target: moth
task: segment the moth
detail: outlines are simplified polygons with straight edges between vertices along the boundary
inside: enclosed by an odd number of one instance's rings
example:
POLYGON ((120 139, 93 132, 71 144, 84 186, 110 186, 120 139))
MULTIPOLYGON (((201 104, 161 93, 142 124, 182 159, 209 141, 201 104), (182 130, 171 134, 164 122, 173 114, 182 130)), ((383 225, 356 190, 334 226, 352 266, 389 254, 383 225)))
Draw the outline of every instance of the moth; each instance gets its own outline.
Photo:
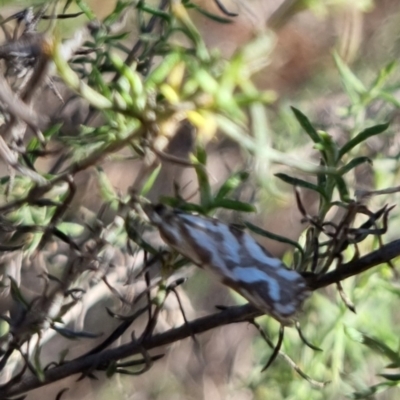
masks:
POLYGON ((212 274, 216 279, 239 293, 253 305, 265 313, 272 316, 284 325, 290 325, 304 300, 309 293, 306 281, 298 272, 289 269, 277 258, 272 257, 260 244, 247 233, 233 226, 223 223, 217 219, 187 213, 161 205, 145 205, 144 209, 150 220, 159 230, 165 243, 200 267, 212 274))

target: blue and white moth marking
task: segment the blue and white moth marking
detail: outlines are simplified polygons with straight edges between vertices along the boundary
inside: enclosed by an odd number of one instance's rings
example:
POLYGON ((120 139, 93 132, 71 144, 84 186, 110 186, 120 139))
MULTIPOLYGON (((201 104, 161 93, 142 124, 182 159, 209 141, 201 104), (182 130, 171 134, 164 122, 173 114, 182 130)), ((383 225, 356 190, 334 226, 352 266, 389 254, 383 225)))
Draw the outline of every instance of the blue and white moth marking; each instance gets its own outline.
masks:
POLYGON ((309 293, 305 279, 298 272, 289 269, 278 259, 273 257, 247 233, 236 228, 225 224, 216 219, 187 213, 160 205, 152 206, 147 204, 144 209, 152 223, 157 226, 164 241, 171 247, 200 267, 209 272, 221 282, 239 293, 252 304, 263 312, 272 316, 285 325, 290 324, 303 301, 309 293))

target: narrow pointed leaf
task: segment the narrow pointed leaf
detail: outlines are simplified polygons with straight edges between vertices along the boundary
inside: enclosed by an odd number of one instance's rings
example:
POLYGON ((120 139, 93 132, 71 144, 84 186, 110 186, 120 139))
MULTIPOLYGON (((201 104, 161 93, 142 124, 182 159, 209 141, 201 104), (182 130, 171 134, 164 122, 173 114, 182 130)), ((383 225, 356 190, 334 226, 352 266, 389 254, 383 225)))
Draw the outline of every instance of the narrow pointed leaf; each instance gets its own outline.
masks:
POLYGON ((396 382, 400 383, 400 374, 380 374, 378 375, 390 381, 396 382))
POLYGON ((22 305, 25 310, 29 309, 30 307, 29 303, 27 301, 21 292, 16 281, 15 281, 13 277, 9 276, 7 277, 10 279, 11 289, 11 295, 14 300, 18 303, 22 305))
POLYGON ((296 118, 302 127, 310 137, 315 143, 319 143, 321 140, 318 134, 316 129, 314 128, 309 120, 302 112, 297 109, 293 107, 291 107, 292 110, 296 118))
POLYGON ((349 397, 351 399, 371 399, 371 397, 375 394, 383 392, 387 390, 388 388, 398 386, 397 382, 386 381, 388 382, 383 382, 376 385, 374 385, 364 390, 350 394, 349 397))
POLYGON ((147 180, 144 184, 140 193, 141 196, 146 196, 153 186, 161 170, 162 164, 161 164, 153 171, 152 172, 147 180))
POLYGON ((193 3, 192 3, 189 5, 201 14, 212 20, 216 22, 221 23, 229 24, 233 22, 233 20, 231 19, 225 18, 209 12, 205 9, 200 7, 197 5, 193 3))
POLYGON ((340 198, 342 202, 347 203, 351 200, 349 192, 346 184, 343 178, 339 176, 336 176, 335 178, 336 182, 336 186, 339 192, 340 198))
POLYGON ((343 155, 347 153, 359 144, 365 141, 369 138, 373 136, 377 135, 383 132, 388 128, 389 124, 390 123, 383 123, 385 124, 376 125, 372 127, 366 129, 361 132, 356 136, 348 142, 339 150, 338 159, 342 159, 343 155))
POLYGON ((241 183, 248 179, 249 175, 249 173, 244 171, 241 171, 234 174, 228 178, 220 188, 215 197, 216 201, 218 198, 218 200, 224 198, 234 190, 238 188, 239 187, 241 183))
POLYGON ((195 156, 191 156, 195 164, 195 170, 197 177, 199 186, 200 198, 202 206, 209 206, 212 202, 212 197, 211 188, 208 177, 205 167, 207 158, 206 153, 204 149, 199 147, 195 156))
POLYGON ((367 90, 363 83, 358 79, 346 64, 342 60, 336 52, 334 55, 334 59, 342 79, 344 85, 349 95, 355 100, 354 95, 359 94, 357 95, 366 94, 367 90))
POLYGON ((224 199, 215 200, 212 204, 212 208, 223 208, 237 211, 246 212, 255 212, 257 211, 255 207, 251 204, 235 200, 228 199, 224 198, 224 199))
POLYGON ((290 184, 294 186, 301 187, 318 192, 321 196, 323 196, 327 201, 328 199, 325 192, 323 188, 316 185, 312 183, 298 178, 292 177, 283 173, 278 173, 274 175, 286 183, 290 184))
POLYGON ((384 343, 381 341, 375 338, 373 338, 367 335, 363 335, 362 338, 362 343, 364 344, 372 350, 387 357, 388 358, 393 362, 399 363, 400 359, 398 352, 393 350, 384 343))
POLYGON ((103 333, 97 333, 97 334, 84 331, 74 331, 70 329, 58 327, 53 325, 52 328, 58 332, 61 335, 69 339, 88 338, 97 338, 103 335, 103 333))
POLYGON ((302 247, 296 242, 286 237, 281 236, 265 230, 247 221, 245 221, 245 226, 253 232, 260 235, 279 242, 289 244, 293 246, 298 249, 302 256, 303 258, 304 256, 304 252, 302 247))
POLYGON ((395 61, 390 61, 392 62, 388 63, 385 67, 380 70, 378 75, 371 87, 370 91, 374 91, 378 90, 383 87, 383 86, 386 82, 390 76, 395 70, 397 66, 397 62, 395 61))
POLYGON ((366 163, 372 164, 372 160, 368 157, 362 156, 364 157, 358 157, 353 159, 347 164, 339 169, 338 173, 341 177, 342 176, 346 174, 351 170, 358 166, 359 165, 366 163))

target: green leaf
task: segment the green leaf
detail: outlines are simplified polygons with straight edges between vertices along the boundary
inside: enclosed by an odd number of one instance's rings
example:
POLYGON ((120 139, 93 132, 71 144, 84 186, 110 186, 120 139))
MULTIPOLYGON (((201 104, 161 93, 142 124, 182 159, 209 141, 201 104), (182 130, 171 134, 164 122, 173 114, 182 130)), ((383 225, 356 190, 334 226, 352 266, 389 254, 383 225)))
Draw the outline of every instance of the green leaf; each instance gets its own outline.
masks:
POLYGON ((77 5, 83 12, 90 21, 96 20, 96 16, 88 5, 84 1, 80 0, 77 0, 75 1, 77 5))
POLYGON ((343 203, 348 203, 351 199, 347 186, 343 178, 339 176, 335 176, 336 186, 338 190, 340 197, 341 201, 345 202, 343 203))
POLYGON ((200 198, 200 202, 202 206, 207 208, 213 202, 211 187, 209 181, 207 172, 205 167, 207 159, 206 152, 204 148, 198 147, 195 155, 191 157, 194 163, 194 166, 198 181, 199 186, 200 198))
POLYGON ((107 26, 109 26, 119 21, 121 17, 123 12, 126 8, 130 6, 130 2, 126 1, 120 1, 120 0, 116 2, 115 7, 111 13, 104 19, 102 23, 107 26))
POLYGON ((58 326, 53 325, 52 328, 60 334, 60 335, 69 339, 88 338, 97 338, 103 335, 103 333, 99 333, 97 334, 84 331, 74 331, 70 329, 58 327, 58 326))
POLYGON ((150 87, 158 85, 164 81, 170 73, 175 66, 181 61, 182 57, 181 53, 175 51, 174 53, 167 55, 160 64, 160 65, 155 68, 149 75, 146 80, 146 87, 150 87))
POLYGON ((205 166, 207 162, 207 154, 206 150, 202 147, 198 146, 196 150, 196 158, 199 163, 205 166))
POLYGON ((140 195, 144 197, 146 196, 153 186, 161 170, 162 166, 162 164, 161 164, 155 168, 152 172, 149 177, 144 184, 140 192, 140 195))
POLYGON ((197 69, 194 73, 194 77, 201 88, 205 93, 208 93, 212 95, 217 95, 218 92, 220 88, 220 86, 217 80, 205 69, 197 69))
POLYGON ((321 141, 316 129, 314 128, 309 120, 302 112, 297 109, 293 107, 291 107, 292 110, 297 120, 308 135, 309 135, 313 142, 318 143, 321 141))
POLYGON ((40 359, 41 347, 37 345, 35 349, 33 357, 35 370, 34 369, 35 374, 41 383, 45 381, 45 376, 44 371, 41 365, 40 359))
MULTIPOLYGON (((36 160, 39 157, 36 155, 31 153, 41 147, 41 144, 37 137, 33 137, 29 143, 27 147, 27 156, 31 163, 33 164, 36 160)), ((55 134, 59 131, 63 124, 64 123, 57 123, 59 124, 55 124, 48 129, 42 133, 44 138, 49 139, 55 134)))
POLYGON ((112 96, 112 92, 110 87, 109 82, 105 82, 104 77, 102 73, 97 67, 98 66, 94 66, 93 65, 92 70, 90 75, 92 84, 103 96, 110 100, 111 100, 112 96))
POLYGON ((201 14, 212 20, 216 22, 221 23, 229 24, 233 22, 233 20, 231 19, 226 18, 218 16, 218 15, 211 13, 204 9, 193 3, 190 3, 190 6, 185 5, 185 7, 189 8, 193 8, 201 14))
POLYGON ((164 196, 160 196, 159 201, 161 203, 169 206, 175 208, 188 212, 197 212, 200 214, 206 214, 204 208, 200 205, 193 203, 188 202, 184 202, 183 199, 175 197, 164 196))
POLYGON ((270 146, 271 138, 271 134, 267 117, 265 106, 261 103, 257 102, 250 105, 249 110, 251 118, 252 124, 252 133, 255 140, 257 144, 257 149, 262 151, 270 146))
POLYGON ((378 375, 390 381, 396 382, 400 383, 400 374, 380 374, 378 375))
POLYGON ((256 208, 252 205, 248 203, 245 203, 240 201, 223 198, 224 199, 215 200, 209 208, 222 208, 243 212, 257 212, 256 208))
POLYGON ((378 75, 377 77, 371 86, 370 91, 370 92, 374 91, 378 91, 386 82, 392 73, 393 73, 397 66, 397 62, 395 61, 391 61, 393 62, 388 63, 385 67, 380 70, 378 75))
POLYGON ((366 129, 361 132, 352 139, 345 144, 339 151, 338 157, 339 161, 342 157, 356 146, 361 143, 365 141, 369 138, 373 136, 377 135, 383 132, 389 127, 389 123, 383 123, 385 124, 376 125, 372 127, 366 129))
POLYGON ((324 161, 328 167, 331 166, 335 167, 337 163, 339 150, 337 143, 333 139, 331 135, 323 131, 318 132, 320 138, 320 142, 314 145, 314 148, 320 151, 324 161))
POLYGON ((316 185, 307 181, 287 175, 283 173, 276 173, 275 176, 285 182, 294 186, 301 187, 318 192, 319 194, 327 200, 329 200, 323 188, 316 185))
POLYGON ((391 387, 395 387, 399 384, 396 382, 386 381, 388 382, 383 382, 376 385, 374 385, 364 390, 350 394, 349 397, 351 399, 364 399, 368 398, 370 399, 372 395, 383 392, 390 388, 391 387))
POLYGON ((362 337, 362 343, 368 347, 375 352, 385 356, 395 363, 400 363, 400 357, 398 352, 393 350, 383 342, 377 339, 367 335, 363 334, 362 337))
POLYGON ((73 0, 66 0, 65 4, 64 5, 62 13, 64 13, 62 14, 66 13, 67 10, 71 4, 73 0))
POLYGON ((349 172, 349 171, 362 164, 368 162, 366 163, 372 164, 372 160, 368 157, 363 156, 361 157, 357 157, 352 160, 347 164, 342 167, 338 170, 338 174, 342 176, 349 172))
POLYGON ((76 237, 82 234, 84 230, 83 226, 77 223, 64 221, 57 225, 57 228, 64 234, 72 237, 76 237))
POLYGON ((394 96, 386 91, 381 90, 378 95, 377 97, 378 97, 389 103, 393 104, 396 107, 400 107, 400 101, 394 96))
MULTIPOLYGON (((140 1, 142 2, 138 2, 137 7, 139 9, 152 15, 163 19, 167 22, 171 22, 171 15, 168 13, 163 11, 158 8, 152 7, 144 2, 140 1)), ((128 5, 131 2, 127 2, 128 5)))
POLYGON ((273 240, 283 243, 289 244, 293 246, 297 249, 298 249, 301 254, 302 258, 304 258, 304 252, 302 247, 296 242, 286 237, 281 236, 270 232, 263 229, 247 221, 245 221, 245 226, 249 229, 255 233, 273 240))
POLYGON ((107 201, 107 202, 111 202, 117 199, 117 195, 111 183, 106 174, 101 167, 97 167, 96 170, 97 170, 98 180, 101 195, 102 195, 103 199, 107 201))
POLYGON ((363 334, 358 330, 349 326, 344 325, 344 331, 347 337, 356 342, 361 343, 363 342, 363 334))
POLYGON ((9 276, 7 277, 10 279, 11 291, 11 295, 14 300, 15 301, 21 305, 22 305, 25 310, 27 310, 31 307, 27 301, 24 297, 19 288, 17 283, 14 279, 13 277, 9 276))
POLYGON ((234 174, 227 179, 220 188, 215 197, 216 201, 217 200, 224 198, 233 191, 239 187, 242 183, 248 179, 249 175, 249 173, 244 171, 241 171, 234 174))
POLYGON ((132 93, 134 97, 142 95, 144 90, 142 80, 138 73, 132 68, 125 64, 123 60, 115 54, 108 55, 110 60, 114 66, 121 75, 126 78, 129 83, 132 93))
POLYGON ((365 95, 367 92, 367 90, 363 83, 358 79, 350 69, 343 61, 336 52, 333 55, 335 62, 340 74, 346 91, 351 99, 353 103, 357 103, 360 99, 360 95, 365 95))

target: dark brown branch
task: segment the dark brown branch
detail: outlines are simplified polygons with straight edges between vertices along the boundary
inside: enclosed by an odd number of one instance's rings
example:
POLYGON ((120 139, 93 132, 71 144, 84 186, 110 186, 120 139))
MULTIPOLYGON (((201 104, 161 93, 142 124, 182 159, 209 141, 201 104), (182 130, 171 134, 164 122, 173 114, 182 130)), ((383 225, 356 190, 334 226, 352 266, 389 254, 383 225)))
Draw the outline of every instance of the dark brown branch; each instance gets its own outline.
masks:
POLYGON ((349 277, 357 275, 377 265, 389 262, 400 255, 400 240, 395 240, 377 250, 366 255, 354 261, 343 264, 336 269, 332 271, 315 278, 311 278, 309 284, 312 290, 315 290, 343 280, 349 277))
POLYGON ((137 342, 132 342, 113 349, 106 350, 100 353, 88 356, 83 359, 76 359, 54 368, 50 369, 45 372, 45 378, 42 382, 34 376, 28 377, 19 384, 8 389, 4 390, 0 388, 0 398, 4 399, 11 396, 15 396, 23 393, 49 384, 75 374, 90 370, 94 367, 134 355, 142 353, 143 349, 149 350, 173 343, 191 336, 193 334, 201 333, 217 327, 254 318, 261 315, 262 313, 249 304, 243 306, 231 307, 221 312, 208 316, 196 319, 188 324, 148 338, 141 343, 137 342))
MULTIPOLYGON (((263 313, 248 303, 247 305, 231 307, 217 313, 197 319, 182 326, 148 338, 141 342, 133 342, 95 354, 73 360, 45 372, 45 378, 42 382, 35 376, 25 378, 20 384, 10 387, 0 389, 0 398, 4 399, 8 397, 20 395, 26 392, 65 378, 72 375, 106 365, 112 361, 119 360, 137 354, 142 354, 143 349, 149 350, 168 345, 196 334, 202 333, 215 328, 229 324, 248 321, 262 315, 263 313)), ((316 290, 358 274, 378 265, 392 260, 400 255, 400 240, 396 240, 367 255, 356 260, 342 265, 338 268, 320 277, 308 277, 311 290, 316 290)))

